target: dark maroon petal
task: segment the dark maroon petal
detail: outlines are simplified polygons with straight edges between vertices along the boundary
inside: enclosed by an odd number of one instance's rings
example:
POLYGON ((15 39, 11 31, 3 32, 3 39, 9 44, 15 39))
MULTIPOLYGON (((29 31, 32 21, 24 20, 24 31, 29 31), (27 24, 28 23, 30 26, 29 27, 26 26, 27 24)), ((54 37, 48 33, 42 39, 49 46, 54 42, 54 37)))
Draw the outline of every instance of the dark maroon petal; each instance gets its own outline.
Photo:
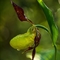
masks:
POLYGON ((35 46, 36 48, 39 44, 41 37, 41 35, 38 29, 36 31, 36 36, 34 40, 35 44, 35 46))
POLYGON ((39 44, 41 37, 41 35, 38 29, 36 27, 36 35, 34 41, 35 46, 34 47, 32 53, 32 60, 34 60, 35 55, 36 51, 35 50, 36 48, 39 44))
POLYGON ((33 24, 33 22, 27 18, 24 14, 24 10, 13 2, 11 1, 13 0, 10 0, 16 12, 18 17, 20 20, 21 21, 26 21, 32 24, 33 24))
POLYGON ((35 55, 36 51, 35 50, 35 46, 32 52, 32 60, 34 60, 35 55))
POLYGON ((17 5, 13 2, 11 1, 12 4, 17 14, 18 18, 22 21, 27 21, 27 19, 25 15, 24 16, 24 12, 22 8, 17 5))

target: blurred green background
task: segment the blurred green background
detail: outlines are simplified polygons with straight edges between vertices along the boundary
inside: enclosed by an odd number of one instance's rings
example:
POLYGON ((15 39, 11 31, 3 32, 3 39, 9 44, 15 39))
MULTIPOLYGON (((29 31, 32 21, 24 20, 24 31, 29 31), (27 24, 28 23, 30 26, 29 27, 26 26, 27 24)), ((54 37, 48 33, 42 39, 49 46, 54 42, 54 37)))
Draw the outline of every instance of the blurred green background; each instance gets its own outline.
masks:
MULTIPOLYGON (((26 53, 24 53, 22 54, 23 51, 18 51, 12 48, 9 44, 10 39, 11 39, 15 36, 19 34, 25 33, 27 30, 31 25, 29 23, 25 22, 23 22, 19 21, 19 20, 13 7, 11 4, 10 0, 0 0, 0 60, 32 60, 28 57, 31 57, 31 51, 30 51, 26 53)), ((46 18, 42 10, 37 1, 38 0, 13 0, 16 4, 23 8, 26 16, 36 24, 41 24, 49 28, 48 24, 46 20, 46 18)), ((40 32, 42 36, 41 39, 40 43, 36 50, 37 54, 36 52, 35 60, 54 60, 54 49, 52 45, 52 41, 50 35, 45 31, 41 29, 40 28, 40 32)), ((57 50, 58 48, 57 56, 57 60, 60 60, 60 0, 43 0, 50 9, 51 9, 54 16, 55 22, 58 27, 59 33, 58 39, 56 45, 57 43, 57 50)))

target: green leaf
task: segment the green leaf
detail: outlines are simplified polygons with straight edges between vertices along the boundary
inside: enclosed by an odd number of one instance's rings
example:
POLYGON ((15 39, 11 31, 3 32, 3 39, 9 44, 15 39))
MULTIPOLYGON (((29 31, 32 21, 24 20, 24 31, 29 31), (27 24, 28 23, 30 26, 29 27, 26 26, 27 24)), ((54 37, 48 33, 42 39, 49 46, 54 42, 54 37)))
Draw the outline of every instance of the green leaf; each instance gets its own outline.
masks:
POLYGON ((55 45, 57 40, 58 34, 58 30, 56 25, 54 21, 53 15, 51 11, 42 0, 37 0, 41 7, 45 15, 50 28, 52 40, 53 40, 53 44, 55 45))
POLYGON ((32 46, 33 44, 34 46, 34 39, 36 35, 35 31, 35 27, 33 26, 31 27, 30 27, 26 33, 18 35, 11 39, 10 42, 11 47, 13 47, 13 48, 18 50, 25 49, 32 46))
POLYGON ((42 0, 37 0, 41 7, 45 15, 50 28, 52 41, 54 46, 55 52, 55 60, 56 60, 57 49, 56 44, 57 39, 58 35, 58 30, 56 24, 55 24, 53 15, 51 11, 42 0))

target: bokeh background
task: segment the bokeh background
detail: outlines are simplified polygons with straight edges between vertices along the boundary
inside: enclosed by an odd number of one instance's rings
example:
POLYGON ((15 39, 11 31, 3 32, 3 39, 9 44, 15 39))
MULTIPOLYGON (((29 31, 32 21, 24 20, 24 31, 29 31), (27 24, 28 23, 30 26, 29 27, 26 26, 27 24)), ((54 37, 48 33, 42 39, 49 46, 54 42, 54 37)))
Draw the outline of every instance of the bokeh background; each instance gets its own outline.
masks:
MULTIPOLYGON (((30 59, 31 57, 31 51, 30 51, 26 53, 24 53, 22 54, 23 51, 18 51, 14 49, 9 45, 9 41, 15 36, 19 34, 22 34, 26 32, 27 30, 31 25, 30 24, 26 22, 22 22, 19 20, 13 7, 11 4, 10 0, 0 0, 0 60, 32 60, 30 59)), ((23 8, 26 16, 36 24, 41 24, 47 27, 48 28, 49 28, 48 24, 46 20, 46 18, 42 10, 37 1, 38 0, 13 0, 16 4, 23 8)), ((52 43, 51 37, 50 37, 49 33, 48 33, 42 29, 40 29, 41 36, 41 40, 39 45, 36 49, 36 53, 35 60, 54 60, 54 49, 52 43)), ((60 0, 43 0, 47 6, 51 9, 54 16, 54 19, 59 31, 59 35, 57 40, 57 44, 56 42, 58 51, 57 54, 57 60, 60 60, 60 0)))

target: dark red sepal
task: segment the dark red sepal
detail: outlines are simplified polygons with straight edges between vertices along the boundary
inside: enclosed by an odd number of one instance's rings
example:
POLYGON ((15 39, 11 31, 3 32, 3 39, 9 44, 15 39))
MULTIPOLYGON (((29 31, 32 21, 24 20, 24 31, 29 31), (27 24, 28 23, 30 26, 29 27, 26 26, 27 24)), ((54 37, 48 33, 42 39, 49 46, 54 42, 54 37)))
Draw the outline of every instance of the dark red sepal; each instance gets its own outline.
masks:
POLYGON ((32 60, 34 60, 35 55, 36 51, 35 52, 35 48, 34 46, 32 53, 32 60))
POLYGON ((36 51, 36 48, 39 44, 41 37, 41 35, 38 29, 36 27, 36 35, 34 41, 35 46, 33 47, 32 56, 32 60, 34 60, 35 55, 36 51))
POLYGON ((18 17, 20 20, 21 21, 27 21, 27 18, 24 14, 24 12, 22 8, 17 5, 13 2, 11 1, 12 4, 16 12, 18 17))
POLYGON ((41 37, 41 35, 38 29, 36 29, 36 36, 34 40, 35 44, 35 46, 36 48, 39 44, 41 37))

